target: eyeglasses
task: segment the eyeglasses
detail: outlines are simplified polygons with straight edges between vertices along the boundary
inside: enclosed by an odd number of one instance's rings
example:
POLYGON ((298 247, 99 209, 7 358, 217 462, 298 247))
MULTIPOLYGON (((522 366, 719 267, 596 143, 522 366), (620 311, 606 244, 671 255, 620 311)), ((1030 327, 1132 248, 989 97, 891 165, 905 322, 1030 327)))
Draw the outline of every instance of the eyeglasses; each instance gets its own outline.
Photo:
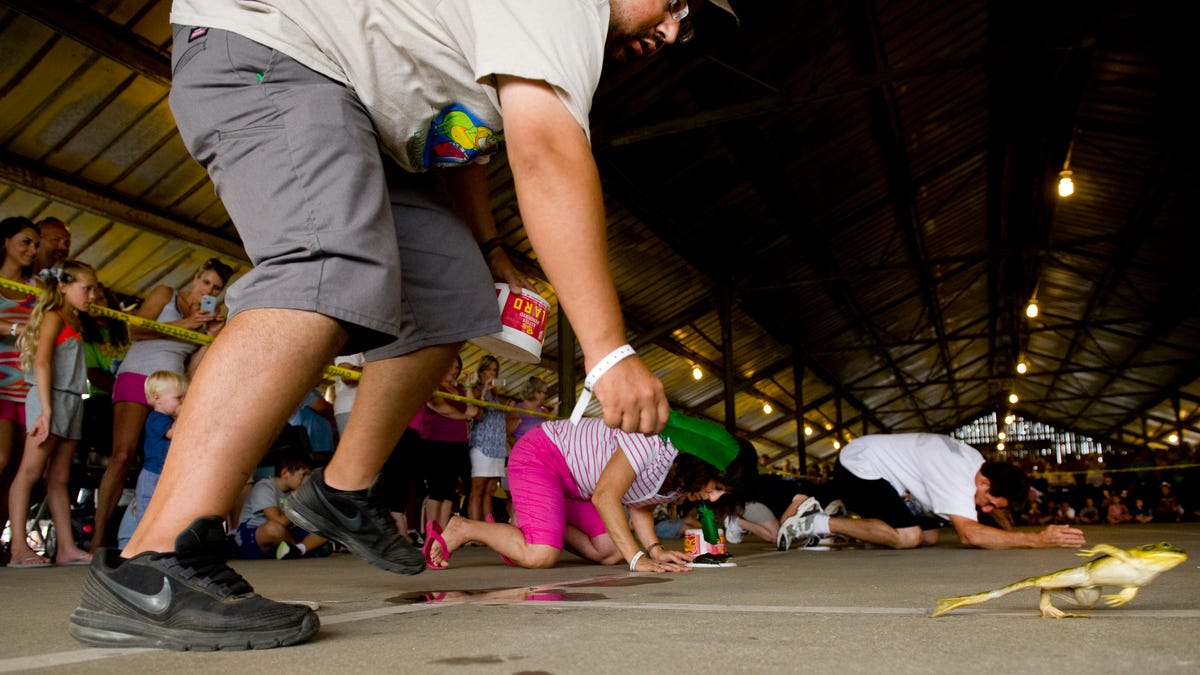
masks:
POLYGON ((668 0, 667 9, 671 17, 679 26, 676 42, 681 43, 688 43, 694 36, 694 28, 690 20, 687 19, 689 15, 689 8, 686 0, 668 0))

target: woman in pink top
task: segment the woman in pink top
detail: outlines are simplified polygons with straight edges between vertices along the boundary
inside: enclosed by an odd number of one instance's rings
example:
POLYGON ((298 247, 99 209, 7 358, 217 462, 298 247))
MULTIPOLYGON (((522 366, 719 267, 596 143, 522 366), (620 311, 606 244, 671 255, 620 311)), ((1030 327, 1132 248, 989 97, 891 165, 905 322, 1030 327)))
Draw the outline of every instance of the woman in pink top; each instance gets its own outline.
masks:
POLYGON ((602 564, 615 564, 624 559, 632 572, 683 572, 693 556, 661 547, 653 528, 653 506, 681 499, 716 501, 727 493, 736 496, 756 471, 754 460, 738 457, 737 443, 729 452, 719 457, 687 444, 677 447, 664 437, 628 433, 607 427, 601 418, 587 418, 574 425, 568 420, 549 421, 531 430, 514 447, 507 464, 516 525, 480 522, 455 515, 444 530, 430 522, 424 549, 429 569, 445 569, 453 552, 468 541, 480 541, 500 553, 505 562, 529 568, 546 568, 555 565, 564 547, 586 559, 602 564))
MULTIPOLYGON (((426 478, 429 491, 426 509, 426 520, 441 525, 447 523, 458 501, 460 481, 464 496, 470 488, 469 422, 481 413, 480 407, 435 396, 429 400, 423 413, 421 431, 423 442, 423 463, 427 467, 426 478)), ((456 383, 462 367, 461 358, 457 358, 436 391, 461 396, 466 392, 456 383)))

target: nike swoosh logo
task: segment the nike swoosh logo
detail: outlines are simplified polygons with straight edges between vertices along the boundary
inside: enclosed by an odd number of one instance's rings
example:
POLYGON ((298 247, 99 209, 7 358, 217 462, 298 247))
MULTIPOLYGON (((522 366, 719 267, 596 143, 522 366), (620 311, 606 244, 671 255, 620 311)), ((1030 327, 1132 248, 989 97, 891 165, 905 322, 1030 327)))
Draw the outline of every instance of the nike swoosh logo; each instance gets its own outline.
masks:
POLYGON ((96 575, 96 577, 113 593, 135 607, 147 613, 154 615, 161 615, 169 609, 172 598, 172 593, 169 580, 164 576, 162 589, 154 594, 147 594, 136 591, 123 586, 103 575, 96 575))
MULTIPOLYGON (((314 491, 317 501, 321 503, 333 517, 340 522, 342 526, 353 532, 357 532, 362 527, 362 515, 361 511, 356 511, 352 517, 347 516, 329 501, 327 497, 317 485, 312 485, 307 488, 314 491)), ((284 510, 286 512, 290 510, 294 512, 296 511, 295 505, 289 504, 290 500, 286 500, 284 510)), ((304 518, 304 514, 297 513, 301 516, 301 520, 310 521, 312 519, 304 518)), ((322 528, 315 528, 319 531, 322 528)))

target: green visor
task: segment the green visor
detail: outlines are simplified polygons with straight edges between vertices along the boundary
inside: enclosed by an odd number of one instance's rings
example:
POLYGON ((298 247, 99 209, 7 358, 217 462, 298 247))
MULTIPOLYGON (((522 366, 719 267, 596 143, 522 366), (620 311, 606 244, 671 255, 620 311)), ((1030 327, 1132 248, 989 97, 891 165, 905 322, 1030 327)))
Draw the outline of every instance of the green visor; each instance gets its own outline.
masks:
POLYGON ((667 440, 680 452, 695 456, 724 472, 739 453, 739 446, 735 438, 721 426, 712 422, 690 417, 673 410, 670 414, 668 423, 660 435, 667 440))

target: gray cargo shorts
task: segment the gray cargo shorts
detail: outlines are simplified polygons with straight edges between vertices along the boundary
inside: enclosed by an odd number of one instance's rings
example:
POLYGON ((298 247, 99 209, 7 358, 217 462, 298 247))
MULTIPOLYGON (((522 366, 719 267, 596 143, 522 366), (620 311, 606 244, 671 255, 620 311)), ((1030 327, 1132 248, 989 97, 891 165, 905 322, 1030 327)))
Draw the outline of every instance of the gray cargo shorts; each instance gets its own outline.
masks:
POLYGON ((453 211, 437 174, 407 174, 381 153, 369 115, 350 89, 308 68, 284 54, 225 30, 175 26, 170 106, 188 151, 207 171, 255 267, 230 287, 225 298, 232 314, 249 309, 282 308, 316 312, 339 320, 351 337, 344 352, 372 350, 372 360, 408 353, 424 347, 458 342, 501 330, 491 275, 468 226, 453 211))

